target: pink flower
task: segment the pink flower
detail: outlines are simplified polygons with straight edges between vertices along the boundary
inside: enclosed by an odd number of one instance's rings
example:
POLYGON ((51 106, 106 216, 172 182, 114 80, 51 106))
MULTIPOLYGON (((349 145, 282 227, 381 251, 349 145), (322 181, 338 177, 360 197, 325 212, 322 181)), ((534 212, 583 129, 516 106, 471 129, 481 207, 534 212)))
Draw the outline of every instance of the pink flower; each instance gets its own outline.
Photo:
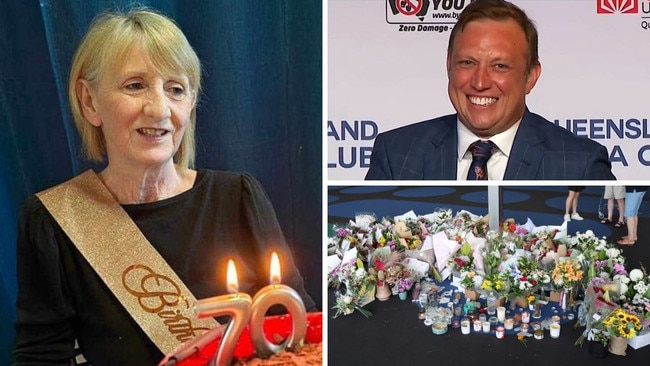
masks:
POLYGON ((618 263, 615 263, 613 267, 615 275, 616 274, 627 274, 627 272, 624 267, 624 266, 618 263))

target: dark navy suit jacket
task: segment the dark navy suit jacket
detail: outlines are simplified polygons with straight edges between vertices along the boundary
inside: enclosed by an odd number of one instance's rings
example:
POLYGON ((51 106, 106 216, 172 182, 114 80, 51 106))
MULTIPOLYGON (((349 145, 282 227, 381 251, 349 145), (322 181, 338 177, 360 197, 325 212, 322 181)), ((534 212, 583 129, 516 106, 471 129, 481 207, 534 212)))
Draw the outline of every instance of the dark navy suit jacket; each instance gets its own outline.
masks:
MULTIPOLYGON (((538 115, 526 110, 516 134, 503 180, 615 180, 606 148, 595 141, 582 137, 578 137, 538 115)), ((402 127, 379 134, 375 140, 366 180, 456 180, 457 170, 457 114, 453 114, 402 127)))

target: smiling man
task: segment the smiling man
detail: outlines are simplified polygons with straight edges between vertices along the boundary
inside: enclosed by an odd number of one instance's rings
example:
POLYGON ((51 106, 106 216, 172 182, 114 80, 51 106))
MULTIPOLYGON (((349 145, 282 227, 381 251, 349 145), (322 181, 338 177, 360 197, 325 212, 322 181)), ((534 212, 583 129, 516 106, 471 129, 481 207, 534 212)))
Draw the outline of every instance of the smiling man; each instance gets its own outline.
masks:
POLYGON ((375 140, 367 180, 613 180, 607 149, 598 143, 583 137, 578 137, 527 109, 525 99, 535 85, 541 74, 541 65, 538 58, 538 35, 532 20, 518 7, 507 1, 499 0, 475 0, 464 9, 450 35, 447 56, 448 94, 457 113, 409 125, 379 134, 375 140))

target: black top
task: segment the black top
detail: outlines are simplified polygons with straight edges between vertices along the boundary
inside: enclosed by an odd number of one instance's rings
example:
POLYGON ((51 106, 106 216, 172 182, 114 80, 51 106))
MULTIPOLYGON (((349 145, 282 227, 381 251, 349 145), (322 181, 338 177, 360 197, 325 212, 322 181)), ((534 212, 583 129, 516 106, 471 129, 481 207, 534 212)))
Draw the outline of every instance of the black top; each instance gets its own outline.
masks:
MULTIPOLYGON (((92 365, 156 365, 164 356, 139 327, 66 235, 37 197, 32 195, 26 202, 19 219, 17 258, 18 276, 18 293, 14 365, 68 365, 73 355, 74 339, 78 339, 83 354, 92 365)), ((237 265, 240 291, 253 295, 269 283, 269 265, 272 251, 277 251, 281 260, 282 282, 298 291, 308 311, 316 309, 313 300, 304 290, 303 281, 295 266, 269 199, 258 182, 247 174, 199 170, 193 188, 172 198, 150 203, 122 206, 148 240, 198 299, 226 294, 226 262, 232 258, 237 265)))

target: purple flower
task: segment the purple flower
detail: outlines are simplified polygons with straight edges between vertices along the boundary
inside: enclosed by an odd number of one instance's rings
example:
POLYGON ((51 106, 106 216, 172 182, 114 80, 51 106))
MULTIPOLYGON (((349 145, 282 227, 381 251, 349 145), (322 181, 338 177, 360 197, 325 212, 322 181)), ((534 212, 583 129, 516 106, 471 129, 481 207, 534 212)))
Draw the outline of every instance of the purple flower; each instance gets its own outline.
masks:
POLYGON ((344 228, 338 228, 337 230, 336 228, 336 233, 337 237, 341 238, 345 238, 347 236, 351 233, 348 229, 344 228))
POLYGON ((519 226, 517 226, 515 233, 516 234, 520 235, 524 235, 528 234, 528 230, 523 227, 519 226))

